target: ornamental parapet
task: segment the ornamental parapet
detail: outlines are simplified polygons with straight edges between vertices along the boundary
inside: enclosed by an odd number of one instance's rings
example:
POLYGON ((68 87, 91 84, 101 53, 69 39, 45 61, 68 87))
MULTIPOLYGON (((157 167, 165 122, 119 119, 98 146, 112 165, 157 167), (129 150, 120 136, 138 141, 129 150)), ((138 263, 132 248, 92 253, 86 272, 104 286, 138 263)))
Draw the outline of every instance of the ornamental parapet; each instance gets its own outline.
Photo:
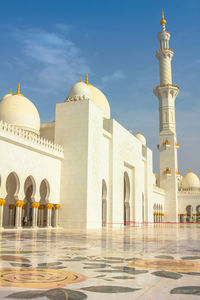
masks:
POLYGON ((164 49, 158 49, 157 52, 161 52, 168 51, 172 53, 173 53, 175 52, 171 49, 167 48, 162 48, 164 49))
POLYGON ((164 93, 169 92, 174 97, 176 97, 179 91, 179 87, 176 85, 169 83, 165 84, 160 84, 158 85, 154 88, 153 89, 154 94, 159 97, 161 95, 164 93))
POLYGON ((17 200, 16 202, 15 200, 15 206, 18 207, 23 207, 24 203, 25 202, 21 200, 17 200))
POLYGON ((80 96, 67 97, 65 101, 66 102, 78 101, 85 100, 89 100, 90 98, 84 95, 80 96))
POLYGON ((41 205, 40 204, 39 202, 32 202, 32 208, 37 208, 41 205))
POLYGON ((57 211, 60 207, 60 205, 59 204, 55 204, 54 207, 57 211))
POLYGON ((53 208, 53 204, 49 203, 47 204, 46 205, 47 210, 48 209, 52 209, 53 208))
POLYGON ((5 199, 0 198, 0 206, 4 206, 6 201, 5 199))
POLYGON ((178 85, 176 85, 168 83, 169 84, 161 84, 157 85, 154 89, 161 87, 162 88, 163 87, 167 87, 178 88, 179 89, 178 85))
POLYGON ((49 150, 50 150, 63 154, 64 148, 63 150, 63 146, 56 144, 49 140, 39 136, 35 134, 23 129, 7 123, 2 121, 0 121, 0 132, 4 132, 10 134, 10 135, 18 137, 28 141, 33 144, 35 144, 43 147, 49 150))

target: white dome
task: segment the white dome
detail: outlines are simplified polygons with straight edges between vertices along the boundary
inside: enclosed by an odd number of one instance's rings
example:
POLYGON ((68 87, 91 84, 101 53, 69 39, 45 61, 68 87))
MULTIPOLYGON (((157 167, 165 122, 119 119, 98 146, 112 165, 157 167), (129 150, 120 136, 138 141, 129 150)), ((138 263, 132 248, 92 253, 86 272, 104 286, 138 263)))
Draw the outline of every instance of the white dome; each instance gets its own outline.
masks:
POLYGON ((144 136, 139 132, 136 134, 136 138, 141 141, 144 146, 146 146, 146 140, 144 136))
POLYGON ((199 179, 197 175, 190 171, 185 175, 183 176, 182 183, 182 188, 185 189, 196 189, 200 188, 200 183, 199 179))
POLYGON ((7 94, 1 99, 0 104, 0 120, 1 120, 7 123, 33 132, 37 134, 39 134, 40 126, 40 117, 38 112, 35 106, 32 102, 22 95, 20 94, 7 94))
POLYGON ((66 101, 75 99, 76 100, 89 99, 91 100, 103 111, 105 119, 106 118, 110 118, 110 108, 109 103, 107 99, 103 93, 98 89, 92 85, 87 83, 82 82, 78 82, 72 87, 66 99, 66 101))
POLYGON ((75 84, 74 84, 69 93, 67 97, 67 99, 72 99, 77 97, 77 101, 78 99, 79 98, 83 99, 83 98, 87 99, 91 99, 91 91, 89 87, 89 85, 88 85, 83 82, 79 82, 75 84))

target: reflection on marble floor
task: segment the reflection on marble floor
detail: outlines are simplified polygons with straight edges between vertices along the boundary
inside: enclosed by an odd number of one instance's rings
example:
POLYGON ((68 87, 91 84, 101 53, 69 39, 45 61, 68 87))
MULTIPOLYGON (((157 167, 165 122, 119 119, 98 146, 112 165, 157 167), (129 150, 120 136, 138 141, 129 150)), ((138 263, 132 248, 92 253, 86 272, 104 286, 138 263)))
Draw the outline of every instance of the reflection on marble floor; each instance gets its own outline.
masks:
POLYGON ((14 231, 0 232, 0 299, 53 299, 57 300, 106 299, 112 300, 125 299, 189 299, 196 299, 200 292, 200 225, 196 224, 173 225, 167 224, 158 224, 153 227, 128 227, 120 229, 104 229, 100 231, 72 231, 59 229, 50 231, 44 230, 33 231, 29 230, 18 232, 14 231))

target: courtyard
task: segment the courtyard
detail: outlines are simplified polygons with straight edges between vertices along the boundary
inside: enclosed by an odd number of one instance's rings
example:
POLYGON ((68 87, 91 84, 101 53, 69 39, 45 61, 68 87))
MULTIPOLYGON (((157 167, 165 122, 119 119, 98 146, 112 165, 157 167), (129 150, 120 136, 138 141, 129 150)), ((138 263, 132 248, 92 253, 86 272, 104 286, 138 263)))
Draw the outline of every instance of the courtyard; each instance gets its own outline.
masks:
POLYGON ((117 229, 107 228, 97 231, 89 231, 54 229, 50 230, 42 229, 35 231, 29 229, 18 231, 12 230, 0 232, 0 299, 63 299, 75 300, 88 299, 107 299, 112 300, 124 299, 128 300, 137 299, 198 299, 200 292, 200 224, 156 224, 151 226, 125 227, 117 229))

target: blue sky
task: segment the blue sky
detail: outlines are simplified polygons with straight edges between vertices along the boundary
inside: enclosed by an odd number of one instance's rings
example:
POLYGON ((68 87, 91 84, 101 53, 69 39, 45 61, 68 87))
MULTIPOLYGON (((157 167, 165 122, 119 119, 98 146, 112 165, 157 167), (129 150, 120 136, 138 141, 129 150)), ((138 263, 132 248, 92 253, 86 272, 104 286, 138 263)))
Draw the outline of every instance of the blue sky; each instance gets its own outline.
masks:
POLYGON ((21 82, 22 93, 34 103, 38 109, 42 122, 51 121, 55 118, 55 103, 64 101, 72 85, 88 72, 89 76, 89 81, 102 90, 108 99, 111 107, 112 116, 135 134, 139 130, 146 136, 147 144, 154 152, 154 169, 158 172, 158 152, 156 148, 158 141, 158 101, 151 90, 159 83, 159 75, 158 62, 155 57, 155 53, 159 46, 157 34, 160 29, 161 10, 163 6, 167 23, 167 29, 171 34, 170 46, 175 52, 172 64, 173 83, 179 85, 180 93, 176 100, 176 115, 178 140, 180 144, 179 153, 179 170, 184 174, 190 168, 200 176, 200 165, 199 161, 200 143, 199 135, 200 129, 199 117, 200 113, 200 25, 199 18, 200 0, 147 1, 107 0, 96 1, 40 0, 8 0, 1 1, 0 20, 0 79, 1 97, 11 89, 15 92, 18 82, 21 82))

